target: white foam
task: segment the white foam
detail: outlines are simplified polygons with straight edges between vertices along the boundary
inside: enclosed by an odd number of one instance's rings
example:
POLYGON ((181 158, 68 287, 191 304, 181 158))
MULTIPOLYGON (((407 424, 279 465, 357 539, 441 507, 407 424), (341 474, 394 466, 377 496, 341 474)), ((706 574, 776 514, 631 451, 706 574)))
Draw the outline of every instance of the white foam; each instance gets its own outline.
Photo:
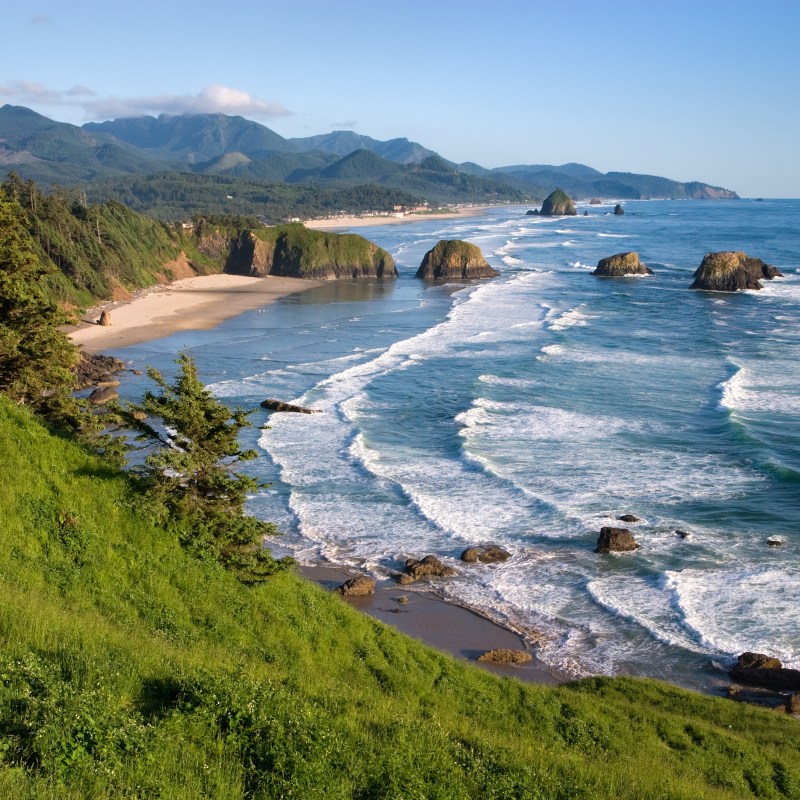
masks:
POLYGON ((545 327, 549 330, 554 331, 561 331, 578 326, 586 326, 590 317, 584 312, 585 304, 559 313, 554 310, 548 313, 545 323, 545 327))
POLYGON ((618 239, 635 238, 632 234, 623 234, 601 233, 597 233, 596 236, 600 238, 611 238, 618 239))

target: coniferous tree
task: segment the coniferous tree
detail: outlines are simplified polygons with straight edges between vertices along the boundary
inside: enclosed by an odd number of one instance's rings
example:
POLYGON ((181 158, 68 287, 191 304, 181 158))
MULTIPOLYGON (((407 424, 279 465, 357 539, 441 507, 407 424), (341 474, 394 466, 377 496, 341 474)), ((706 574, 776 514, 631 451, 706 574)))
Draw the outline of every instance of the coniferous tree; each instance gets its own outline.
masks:
POLYGON ((78 358, 77 350, 58 327, 69 321, 68 315, 46 297, 42 281, 52 271, 36 256, 34 243, 26 229, 25 211, 0 188, 0 390, 18 403, 29 404, 39 410, 57 413, 70 403, 70 393, 75 381, 72 370, 78 358))
POLYGON ((236 464, 256 457, 256 451, 240 449, 239 432, 249 426, 248 413, 239 408, 232 411, 212 396, 199 379, 195 363, 185 352, 178 356, 179 375, 171 386, 157 369, 150 368, 147 373, 160 389, 160 393, 146 392, 140 404, 128 408, 125 413, 128 422, 139 431, 140 437, 153 449, 141 465, 134 468, 151 498, 167 517, 180 521, 184 543, 196 551, 216 558, 245 582, 256 582, 293 563, 291 559, 275 560, 263 546, 263 537, 277 533, 274 525, 245 514, 244 508, 248 493, 258 490, 259 484, 254 478, 232 471, 236 464))

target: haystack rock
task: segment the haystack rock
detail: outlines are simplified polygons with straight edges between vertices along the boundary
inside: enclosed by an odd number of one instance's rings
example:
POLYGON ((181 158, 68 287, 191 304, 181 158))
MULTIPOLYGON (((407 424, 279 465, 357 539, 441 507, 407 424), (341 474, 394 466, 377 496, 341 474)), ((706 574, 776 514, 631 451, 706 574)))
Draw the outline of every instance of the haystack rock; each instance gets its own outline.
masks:
POLYGON ((480 248, 473 244, 460 240, 441 240, 429 251, 425 255, 415 277, 426 279, 449 279, 460 280, 489 278, 497 276, 498 272, 491 268, 484 258, 480 248))
POLYGON ((717 291, 733 291, 749 289, 757 290, 763 288, 760 280, 765 279, 770 280, 776 277, 783 277, 779 270, 757 258, 753 258, 740 251, 724 251, 707 254, 694 275, 695 280, 690 288, 717 291))
POLYGON ((596 269, 592 274, 605 277, 617 277, 633 275, 652 275, 653 271, 645 265, 640 262, 637 252, 627 252, 610 256, 599 261, 596 269))
POLYGON ((624 215, 624 209, 622 205, 621 204, 617 204, 614 209, 614 214, 617 215, 624 215))
POLYGON ((597 541, 597 545, 595 552, 602 554, 612 552, 620 552, 633 551, 639 547, 635 540, 631 531, 625 528, 603 527, 600 531, 600 535, 597 541))
POLYGON ((539 212, 539 216, 576 216, 577 212, 570 196, 564 190, 557 188, 545 199, 539 212))

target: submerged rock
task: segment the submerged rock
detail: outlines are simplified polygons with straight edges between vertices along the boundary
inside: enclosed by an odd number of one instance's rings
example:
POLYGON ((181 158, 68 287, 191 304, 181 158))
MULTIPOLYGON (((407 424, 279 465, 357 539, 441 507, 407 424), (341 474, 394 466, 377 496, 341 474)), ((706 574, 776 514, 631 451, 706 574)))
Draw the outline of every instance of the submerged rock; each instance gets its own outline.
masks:
POLYGON ((635 540, 631 531, 625 528, 603 527, 600 531, 595 552, 602 554, 612 552, 621 552, 632 551, 636 549, 640 546, 635 540))
POLYGON ((460 240, 440 240, 434 247, 426 253, 415 277, 426 279, 449 279, 458 280, 481 279, 495 277, 500 274, 487 263, 479 247, 473 244, 460 240))
POLYGON ((628 523, 637 523, 642 521, 641 519, 631 514, 625 514, 618 517, 617 518, 618 521, 622 521, 628 523))
POLYGON ((287 403, 274 399, 266 399, 260 403, 261 407, 271 411, 280 412, 288 412, 308 414, 317 413, 321 412, 317 409, 311 409, 287 403))
POLYGON ((604 258, 599 261, 595 270, 592 274, 604 277, 618 277, 630 275, 652 275, 653 271, 645 265, 640 262, 638 253, 634 252, 627 252, 617 254, 604 258))
POLYGON ((375 580, 365 575, 360 575, 347 580, 335 591, 346 597, 359 597, 373 595, 376 583, 375 580))
POLYGON ((757 290, 762 288, 761 279, 771 280, 776 277, 783 277, 779 270, 757 258, 753 258, 741 251, 722 251, 706 254, 700 266, 694 275, 695 280, 690 288, 717 291, 735 291, 748 289, 757 290))
POLYGON ((486 663, 509 664, 517 664, 531 662, 532 656, 528 653, 521 650, 502 648, 487 651, 477 658, 477 661, 486 663))
POLYGON ((458 574, 454 568, 444 565, 436 556, 428 555, 419 560, 413 559, 407 559, 405 567, 405 572, 398 577, 398 582, 402 584, 408 584, 416 581, 422 578, 427 578, 450 577, 458 574))
POLYGON ((460 556, 461 560, 467 563, 474 563, 478 562, 485 563, 498 563, 506 561, 511 557, 511 553, 498 545, 492 544, 491 545, 470 547, 464 550, 460 556))

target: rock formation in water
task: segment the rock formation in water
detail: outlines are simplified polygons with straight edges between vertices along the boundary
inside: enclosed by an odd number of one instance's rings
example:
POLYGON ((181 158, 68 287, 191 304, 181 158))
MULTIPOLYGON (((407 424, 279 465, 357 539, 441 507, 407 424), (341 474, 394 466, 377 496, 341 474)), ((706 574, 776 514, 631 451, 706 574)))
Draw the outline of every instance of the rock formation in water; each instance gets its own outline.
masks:
POLYGON ((426 253, 416 274, 418 278, 439 280, 437 279, 465 280, 491 278, 500 274, 486 262, 479 247, 473 244, 460 240, 441 240, 431 250, 426 253))
POLYGON ((317 413, 321 413, 316 409, 310 409, 300 406, 291 404, 275 399, 266 399, 261 402, 261 407, 267 410, 277 412, 288 412, 308 414, 317 413))
POLYGON ((614 214, 617 215, 624 215, 624 209, 622 205, 621 204, 617 204, 614 209, 614 214))
POLYGON ((408 584, 416 581, 422 578, 450 577, 458 574, 454 568, 445 565, 436 557, 432 555, 427 555, 422 560, 408 559, 405 566, 405 572, 398 577, 398 582, 402 584, 408 584))
POLYGON ((529 214, 538 214, 540 216, 576 216, 577 212, 570 196, 563 190, 559 188, 553 191, 544 201, 541 208, 538 212, 526 212, 529 214))
POLYGON ((467 563, 500 563, 508 560, 511 556, 510 552, 496 544, 489 544, 491 545, 475 546, 469 547, 462 552, 460 559, 467 563))
POLYGON ((603 527, 600 531, 600 535, 597 541, 596 553, 621 552, 636 550, 639 546, 636 542, 631 531, 625 528, 603 527))
POLYGON ((730 676, 739 681, 778 690, 795 690, 800 689, 800 670, 783 667, 782 663, 778 659, 760 653, 746 652, 738 657, 737 663, 730 671, 730 676))
POLYGON ((590 199, 590 205, 602 205, 602 201, 598 198, 594 197, 590 199))
POLYGON ((779 270, 757 258, 753 258, 740 251, 724 251, 707 254, 694 275, 695 280, 690 288, 717 291, 734 291, 748 289, 757 290, 763 288, 760 280, 765 279, 770 280, 776 277, 783 277, 779 270))
POLYGON ((600 260, 595 270, 592 274, 605 277, 618 277, 632 275, 652 275, 653 271, 649 268, 640 262, 637 252, 626 252, 617 254, 600 260))

